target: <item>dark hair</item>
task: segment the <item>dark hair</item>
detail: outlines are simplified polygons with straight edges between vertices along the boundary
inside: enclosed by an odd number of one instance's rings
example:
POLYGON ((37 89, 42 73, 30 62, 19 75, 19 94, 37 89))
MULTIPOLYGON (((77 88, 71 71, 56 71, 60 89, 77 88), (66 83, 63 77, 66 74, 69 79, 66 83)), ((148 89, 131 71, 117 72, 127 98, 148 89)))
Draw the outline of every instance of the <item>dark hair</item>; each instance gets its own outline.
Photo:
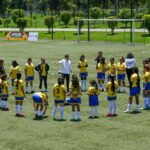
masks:
POLYGON ((114 94, 115 92, 115 84, 114 79, 114 75, 111 74, 110 76, 110 80, 112 84, 111 87, 112 92, 113 91, 114 94))
POLYGON ((126 57, 127 58, 131 59, 135 57, 134 56, 133 53, 128 53, 126 57))
POLYGON ((91 86, 95 87, 96 90, 98 90, 98 85, 96 81, 95 80, 91 80, 90 82, 91 86))
POLYGON ((111 56, 110 61, 114 61, 115 60, 113 56, 112 58, 111 56))
POLYGON ((137 67, 134 67, 133 70, 133 72, 137 74, 138 78, 137 83, 137 85, 140 89, 140 80, 139 71, 137 67))
POLYGON ((80 61, 83 61, 85 57, 85 55, 81 55, 80 57, 80 61))
POLYGON ((63 81, 63 80, 60 76, 58 79, 58 85, 62 85, 63 81))
POLYGON ((7 79, 7 75, 5 74, 2 75, 2 80, 6 80, 7 79))
POLYGON ((13 68, 14 67, 18 66, 18 64, 16 60, 13 60, 12 63, 13 68))
POLYGON ((73 87, 79 90, 79 82, 78 78, 76 74, 73 74, 72 77, 72 83, 73 87))
POLYGON ((21 73, 19 71, 17 74, 17 82, 16 87, 18 87, 19 81, 21 78, 21 73))
POLYGON ((125 60, 123 56, 122 56, 119 58, 123 61, 121 62, 125 62, 125 60))
POLYGON ((104 65, 105 63, 105 58, 103 57, 102 56, 101 63, 102 64, 104 65))
POLYGON ((32 61, 32 58, 30 56, 27 61, 32 61))
POLYGON ((67 54, 65 54, 65 58, 68 57, 70 56, 67 54))

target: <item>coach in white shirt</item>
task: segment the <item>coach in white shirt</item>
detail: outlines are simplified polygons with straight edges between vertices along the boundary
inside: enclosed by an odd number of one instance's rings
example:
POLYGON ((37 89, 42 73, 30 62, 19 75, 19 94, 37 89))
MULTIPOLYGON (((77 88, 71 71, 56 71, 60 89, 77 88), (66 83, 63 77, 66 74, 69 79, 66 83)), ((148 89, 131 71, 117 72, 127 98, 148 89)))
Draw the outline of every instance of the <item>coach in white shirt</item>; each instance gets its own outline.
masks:
POLYGON ((61 60, 57 63, 62 65, 61 71, 63 79, 63 83, 66 78, 66 81, 67 91, 69 91, 69 84, 71 69, 71 62, 69 58, 69 56, 67 53, 64 58, 64 59, 61 60))
POLYGON ((133 54, 132 53, 128 53, 126 58, 125 61, 126 68, 126 72, 128 79, 130 85, 130 80, 131 76, 133 73, 133 68, 136 67, 136 61, 133 54))

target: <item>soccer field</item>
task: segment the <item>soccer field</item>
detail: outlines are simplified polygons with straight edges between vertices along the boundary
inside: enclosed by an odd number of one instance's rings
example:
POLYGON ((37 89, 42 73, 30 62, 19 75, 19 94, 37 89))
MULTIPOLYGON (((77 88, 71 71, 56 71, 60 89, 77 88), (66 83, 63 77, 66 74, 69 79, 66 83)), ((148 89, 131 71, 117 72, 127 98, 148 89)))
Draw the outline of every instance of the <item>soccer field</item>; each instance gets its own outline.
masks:
MULTIPOLYGON (((45 57, 47 61, 50 65, 50 69, 48 77, 48 84, 50 92, 48 93, 49 97, 49 106, 46 115, 49 117, 40 121, 33 120, 34 116, 33 106, 30 94, 26 95, 23 112, 27 116, 24 118, 15 118, 15 98, 10 94, 9 103, 10 112, 4 112, 0 111, 0 150, 73 150, 128 150, 147 150, 150 145, 150 111, 142 111, 138 114, 129 114, 123 113, 127 106, 129 92, 127 88, 127 94, 118 94, 117 102, 118 104, 118 117, 106 117, 108 110, 108 105, 106 92, 102 92, 99 97, 100 101, 99 112, 100 110, 100 119, 88 119, 88 113, 89 109, 88 102, 88 96, 84 92, 82 97, 81 114, 82 121, 78 122, 70 122, 71 112, 71 106, 65 106, 65 117, 66 121, 53 121, 51 115, 53 107, 52 84, 57 81, 58 71, 61 67, 61 66, 54 63, 63 58, 65 54, 69 54, 72 62, 72 69, 73 73, 79 73, 77 66, 80 55, 84 53, 89 64, 88 70, 89 74, 88 79, 88 84, 91 79, 96 79, 96 68, 95 70, 96 63, 94 60, 98 51, 103 51, 107 63, 111 56, 115 57, 115 62, 118 63, 120 55, 126 57, 127 52, 133 52, 138 64, 141 75, 143 71, 142 66, 142 60, 150 56, 150 45, 140 45, 132 46, 116 43, 84 43, 78 44, 74 41, 51 41, 27 42, 17 42, 15 41, 11 42, 0 40, 0 56, 5 62, 5 68, 8 75, 12 60, 17 60, 22 69, 23 77, 24 80, 24 72, 23 67, 26 62, 28 57, 32 57, 34 65, 40 62, 40 57, 45 57), (52 79, 51 73, 55 74, 54 82, 52 79)), ((36 91, 38 91, 38 75, 36 72, 34 86, 36 91)), ((140 106, 142 107, 143 98, 141 92, 140 99, 140 106)), ((57 112, 58 116, 59 112, 57 112)))

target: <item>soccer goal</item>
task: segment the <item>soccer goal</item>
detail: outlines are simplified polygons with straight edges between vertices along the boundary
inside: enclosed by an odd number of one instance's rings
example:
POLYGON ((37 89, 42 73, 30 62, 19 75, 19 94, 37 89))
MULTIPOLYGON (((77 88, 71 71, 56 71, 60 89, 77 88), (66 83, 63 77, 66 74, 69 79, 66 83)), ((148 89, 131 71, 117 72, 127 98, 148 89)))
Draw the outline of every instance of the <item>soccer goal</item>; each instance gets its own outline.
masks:
POLYGON ((78 19, 77 32, 77 40, 79 44, 82 41, 98 41, 115 42, 113 41, 120 42, 133 44, 138 43, 145 43, 145 37, 141 35, 145 35, 146 32, 145 28, 140 28, 142 23, 142 20, 138 19, 78 19))

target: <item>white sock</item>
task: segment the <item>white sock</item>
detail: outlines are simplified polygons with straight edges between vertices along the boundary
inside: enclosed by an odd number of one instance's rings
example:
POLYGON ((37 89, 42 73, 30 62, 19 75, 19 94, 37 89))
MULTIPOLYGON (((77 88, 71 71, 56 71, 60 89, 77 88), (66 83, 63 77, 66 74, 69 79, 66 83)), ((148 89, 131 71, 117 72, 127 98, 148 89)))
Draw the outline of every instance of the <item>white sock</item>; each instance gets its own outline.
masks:
POLYGON ((38 116, 41 117, 43 113, 43 111, 38 111, 38 116))
POLYGON ((14 86, 11 86, 11 92, 14 93, 14 86))
POLYGON ((80 119, 80 111, 78 111, 78 119, 80 119))
POLYGON ((129 105, 128 103, 127 110, 130 111, 132 105, 130 103, 129 105))
POLYGON ((28 92, 28 87, 26 85, 26 92, 28 92))
POLYGON ((124 92, 126 92, 126 87, 124 87, 124 92))
POLYGON ((121 87, 120 89, 120 85, 118 88, 118 91, 120 91, 121 87))
POLYGON ((32 85, 31 87, 31 91, 34 91, 34 89, 32 85))
POLYGON ((148 98, 144 98, 143 103, 143 108, 146 108, 148 105, 148 98))
POLYGON ((86 80, 84 80, 84 90, 86 90, 86 80))
POLYGON ((109 114, 112 114, 112 101, 110 101, 109 104, 109 114))
POLYGON ((105 87, 105 84, 102 84, 102 88, 104 91, 105 87))
POLYGON ((117 109, 117 105, 116 101, 113 101, 114 113, 116 114, 117 109))
POLYGON ((98 89, 102 88, 101 87, 100 83, 99 85, 98 83, 98 89))
POLYGON ((35 115, 38 115, 38 111, 36 109, 35 111, 35 115))
POLYGON ((18 113, 18 105, 15 106, 16 113, 18 113))
POLYGON ((0 97, 0 107, 2 107, 2 99, 0 97))
POLYGON ((20 111, 22 114, 23 107, 24 106, 20 105, 20 111))
POLYGON ((64 117, 64 107, 62 106, 60 106, 60 119, 63 119, 64 117))
POLYGON ((93 108, 95 109, 95 111, 94 116, 98 116, 99 115, 98 111, 98 107, 93 108))
POLYGON ((135 110, 138 111, 139 111, 139 105, 136 104, 136 106, 135 110))
POLYGON ((5 108, 8 108, 8 101, 6 101, 5 104, 5 108))
POLYGON ((147 99, 148 103, 148 107, 150 107, 150 98, 147 99))
POLYGON ((5 101, 2 100, 1 103, 2 108, 5 108, 5 101))
POLYGON ((57 106, 54 106, 54 108, 52 112, 52 116, 54 120, 56 115, 57 110, 57 106))
POLYGON ((94 117, 93 108, 94 107, 91 107, 89 112, 89 116, 90 116, 94 117))
POLYGON ((75 112, 72 111, 72 118, 74 121, 75 117, 75 112))
POLYGON ((81 81, 81 87, 83 91, 84 89, 84 83, 82 79, 81 81))

